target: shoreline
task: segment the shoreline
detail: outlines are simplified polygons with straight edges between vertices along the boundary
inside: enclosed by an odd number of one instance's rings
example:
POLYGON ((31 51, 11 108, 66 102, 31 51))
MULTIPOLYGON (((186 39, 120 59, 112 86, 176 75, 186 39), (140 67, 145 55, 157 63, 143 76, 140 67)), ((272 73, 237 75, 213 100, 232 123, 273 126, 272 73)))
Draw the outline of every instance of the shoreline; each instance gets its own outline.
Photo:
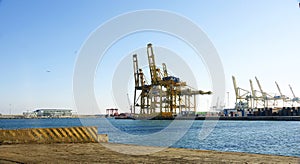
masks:
POLYGON ((32 163, 51 162, 55 163, 68 162, 75 162, 80 163, 84 162, 91 163, 162 163, 300 163, 300 157, 275 155, 255 154, 235 152, 225 152, 209 150, 201 150, 178 148, 167 148, 148 146, 143 146, 112 143, 73 143, 69 144, 61 143, 59 144, 22 144, 0 145, 0 163, 32 163), (111 149, 127 151, 127 155, 113 151, 111 149), (146 155, 137 154, 145 151, 154 152, 146 155))
MULTIPOLYGON (((222 116, 218 117, 210 116, 197 116, 199 117, 191 116, 187 116, 185 117, 168 118, 164 118, 150 119, 153 120, 198 120, 215 120, 234 121, 300 121, 300 116, 255 116, 235 117, 228 117, 222 116)), ((21 116, 17 115, 13 116, 0 116, 0 119, 69 119, 92 118, 104 118, 106 117, 90 115, 83 116, 63 117, 56 118, 54 117, 50 117, 44 118, 46 117, 30 118, 25 118, 21 116)), ((146 118, 144 119, 143 118, 139 119, 137 117, 137 120, 147 120, 146 118)), ((121 119, 119 120, 123 120, 125 119, 121 119)))

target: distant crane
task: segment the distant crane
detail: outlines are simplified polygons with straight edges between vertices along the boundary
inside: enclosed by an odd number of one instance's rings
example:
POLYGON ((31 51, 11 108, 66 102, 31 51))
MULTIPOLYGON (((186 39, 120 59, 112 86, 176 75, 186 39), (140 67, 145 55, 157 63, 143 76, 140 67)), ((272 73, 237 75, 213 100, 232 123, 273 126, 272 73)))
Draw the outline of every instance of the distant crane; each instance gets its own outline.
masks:
POLYGON ((292 88, 290 84, 289 87, 293 95, 293 97, 292 102, 296 102, 299 103, 300 99, 299 97, 296 97, 292 88))
POLYGON ((127 92, 127 96, 128 104, 130 108, 130 112, 132 115, 133 110, 132 112, 132 106, 130 102, 129 95, 127 92))
POLYGON ((249 83, 250 81, 250 86, 252 94, 253 103, 252 108, 257 108, 258 103, 258 99, 259 100, 263 97, 258 97, 256 94, 257 91, 255 90, 254 89, 252 80, 250 78, 249 83))
POLYGON ((269 100, 274 100, 274 105, 275 103, 276 98, 275 97, 270 95, 271 94, 266 94, 268 93, 264 92, 259 81, 257 77, 255 77, 256 81, 262 95, 262 99, 264 102, 264 107, 269 107, 269 102, 268 104, 269 100))
POLYGON ((257 77, 255 77, 256 81, 261 93, 263 98, 266 99, 267 99, 267 95, 263 90, 259 81, 257 77))
POLYGON ((236 97, 236 107, 234 108, 239 109, 243 108, 248 108, 249 100, 251 98, 250 93, 249 91, 241 88, 237 86, 236 80, 234 76, 232 76, 233 83, 236 97))
POLYGON ((236 99, 246 99, 250 92, 247 90, 243 89, 239 87, 237 87, 237 85, 236 80, 234 76, 232 76, 233 83, 236 96, 236 99))
POLYGON ((277 82, 275 80, 275 83, 280 94, 280 97, 283 98, 285 97, 282 93, 279 86, 277 82))
POLYGON ((279 92, 280 96, 280 97, 278 98, 283 100, 283 105, 284 107, 284 102, 288 101, 286 100, 289 99, 287 96, 283 95, 279 86, 277 82, 275 80, 275 83, 279 92))

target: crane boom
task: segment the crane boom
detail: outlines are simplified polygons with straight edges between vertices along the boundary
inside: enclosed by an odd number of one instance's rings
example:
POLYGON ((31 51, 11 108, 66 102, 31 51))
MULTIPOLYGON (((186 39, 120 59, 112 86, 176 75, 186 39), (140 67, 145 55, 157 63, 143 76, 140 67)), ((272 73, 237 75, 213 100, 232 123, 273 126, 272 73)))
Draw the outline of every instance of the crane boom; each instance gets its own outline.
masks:
POLYGON ((255 77, 256 81, 258 85, 262 95, 264 96, 262 97, 266 97, 266 93, 264 92, 263 91, 260 83, 257 77, 255 77))
POLYGON ((133 57, 133 65, 134 73, 135 87, 138 87, 139 85, 139 74, 138 65, 137 54, 134 54, 133 57))
POLYGON ((236 96, 237 99, 239 97, 237 83, 236 85, 236 80, 234 76, 232 76, 233 83, 236 96))
POLYGON ((157 85, 159 82, 157 71, 157 68, 156 68, 154 55, 152 45, 150 42, 147 46, 148 61, 149 65, 151 78, 151 82, 152 84, 157 85))
POLYGON ((249 81, 250 81, 250 85, 252 93, 253 98, 255 99, 256 97, 256 95, 253 85, 251 78, 249 81))
POLYGON ((296 98, 296 97, 290 84, 289 87, 292 93, 294 98, 296 98))
POLYGON ((277 82, 275 80, 275 83, 279 92, 281 97, 283 98, 284 97, 277 82))
POLYGON ((163 68, 163 72, 164 72, 163 76, 166 77, 168 76, 167 68, 165 63, 162 63, 163 68))

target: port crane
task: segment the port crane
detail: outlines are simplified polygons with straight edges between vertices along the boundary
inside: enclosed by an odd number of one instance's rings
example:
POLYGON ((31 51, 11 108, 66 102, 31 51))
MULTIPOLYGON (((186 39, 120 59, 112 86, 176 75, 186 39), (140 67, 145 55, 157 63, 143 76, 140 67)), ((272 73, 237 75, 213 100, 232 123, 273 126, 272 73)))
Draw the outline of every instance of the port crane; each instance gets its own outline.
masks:
POLYGON ((195 114, 196 110, 196 95, 212 94, 211 90, 206 92, 201 90, 196 90, 188 86, 186 82, 182 81, 177 77, 169 75, 166 64, 162 62, 163 73, 160 69, 156 64, 153 48, 151 42, 147 46, 147 52, 148 62, 150 73, 151 79, 151 83, 149 84, 145 81, 145 77, 143 71, 139 68, 138 63, 137 54, 133 54, 133 62, 135 86, 134 97, 133 113, 137 115, 137 109, 139 109, 139 117, 148 116, 171 117, 178 113, 182 113, 182 111, 189 112, 193 111, 195 114))
POLYGON ((274 96, 273 96, 263 91, 262 87, 261 86, 260 82, 257 77, 255 77, 256 81, 262 95, 262 99, 264 104, 264 107, 267 108, 269 107, 269 101, 273 100, 273 102, 274 100, 273 105, 275 105, 275 101, 279 100, 281 98, 274 96))
POLYGON ((242 110, 248 108, 249 106, 249 101, 251 98, 250 92, 248 90, 241 88, 237 86, 236 80, 234 76, 232 76, 233 83, 236 97, 236 104, 235 108, 238 110, 242 110))
POLYGON ((294 101, 295 102, 299 103, 300 102, 300 98, 295 96, 294 92, 290 84, 289 87, 292 93, 293 97, 291 101, 292 101, 292 106, 294 105, 294 101))
POLYGON ((263 99, 263 97, 261 96, 257 96, 257 92, 259 91, 255 90, 254 91, 253 83, 251 79, 248 81, 250 82, 250 86, 252 95, 251 94, 252 103, 251 107, 252 109, 257 108, 258 108, 258 104, 262 104, 261 103, 263 99))

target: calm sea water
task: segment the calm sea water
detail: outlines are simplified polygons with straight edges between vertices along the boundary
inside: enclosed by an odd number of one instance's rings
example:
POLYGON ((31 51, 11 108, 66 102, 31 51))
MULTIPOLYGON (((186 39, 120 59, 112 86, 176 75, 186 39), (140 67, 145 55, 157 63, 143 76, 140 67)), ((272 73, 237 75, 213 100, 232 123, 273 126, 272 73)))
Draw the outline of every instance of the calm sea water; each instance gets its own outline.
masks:
POLYGON ((98 133, 108 133, 110 142, 144 145, 165 146, 164 139, 172 140, 171 147, 198 149, 225 151, 241 152, 265 154, 270 154, 292 156, 300 157, 300 122, 284 121, 217 121, 205 122, 212 125, 216 124, 206 138, 199 137, 200 130, 206 130, 203 127, 204 121, 196 120, 198 121, 185 120, 177 121, 180 123, 191 125, 187 130, 185 126, 178 126, 169 129, 167 135, 162 134, 158 140, 161 138, 161 142, 156 139, 153 141, 143 137, 157 134, 171 125, 172 121, 168 120, 119 120, 98 118, 76 119, 0 119, 0 128, 5 129, 35 128, 52 127, 89 126, 98 126, 98 133), (177 135, 181 135, 181 133, 185 134, 178 140, 172 134, 177 135), (111 125, 115 128, 110 127, 106 125, 111 125))

